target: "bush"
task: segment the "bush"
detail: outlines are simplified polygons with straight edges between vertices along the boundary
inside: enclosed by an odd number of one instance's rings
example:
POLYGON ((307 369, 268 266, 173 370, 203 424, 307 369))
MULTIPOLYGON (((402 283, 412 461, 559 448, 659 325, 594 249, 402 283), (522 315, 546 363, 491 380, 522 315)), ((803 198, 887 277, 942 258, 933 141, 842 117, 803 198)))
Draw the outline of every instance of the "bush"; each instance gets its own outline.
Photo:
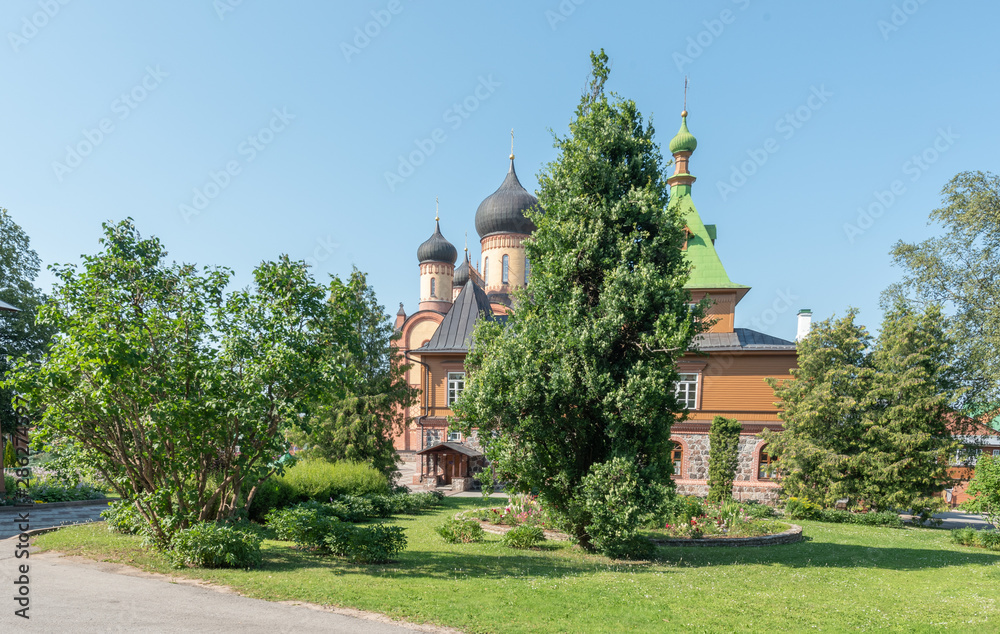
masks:
POLYGON ((109 508, 101 513, 101 517, 105 519, 107 526, 110 531, 124 534, 141 534, 143 530, 144 520, 141 514, 135 506, 130 501, 119 501, 110 503, 109 508))
POLYGON ((970 527, 964 527, 950 531, 950 538, 952 542, 960 545, 971 546, 975 544, 976 535, 977 531, 970 527))
POLYGON ((754 501, 746 501, 741 503, 744 511, 748 516, 754 519, 765 519, 775 517, 775 512, 773 508, 765 504, 754 501))
POLYGON ((668 496, 666 491, 642 480, 633 462, 617 457, 607 462, 593 465, 583 481, 583 495, 586 509, 591 519, 586 528, 595 549, 609 557, 636 559, 648 558, 655 547, 649 540, 639 535, 640 529, 662 509, 662 501, 668 496))
POLYGON ((741 423, 734 419, 728 419, 722 416, 715 416, 711 424, 709 438, 710 449, 709 458, 708 483, 709 490, 707 498, 709 502, 724 502, 732 498, 732 491, 738 464, 738 450, 740 434, 742 427, 741 423))
POLYGON ((277 540, 290 541, 301 547, 316 548, 322 549, 326 548, 326 536, 334 525, 341 522, 331 511, 328 505, 324 505, 313 502, 307 502, 285 509, 274 509, 266 515, 266 525, 275 532, 277 540))
POLYGON ((69 485, 50 478, 42 479, 33 478, 26 491, 32 500, 50 503, 58 502, 92 500, 106 498, 104 492, 89 484, 80 482, 75 485, 69 485))
POLYGON ((187 564, 207 568, 234 568, 251 569, 260 567, 262 560, 260 546, 262 541, 260 537, 232 526, 227 526, 209 522, 203 522, 178 532, 174 535, 169 556, 173 565, 179 568, 187 564))
POLYGON ((540 527, 522 525, 511 529, 503 536, 501 541, 503 545, 511 548, 524 549, 530 548, 545 540, 544 533, 540 527))
POLYGON ((472 520, 468 520, 451 519, 435 529, 448 543, 470 543, 483 541, 485 534, 479 522, 472 520))
POLYGON ((1000 550, 1000 533, 989 530, 981 530, 976 532, 974 544, 976 546, 991 550, 1000 550))
POLYGON ((297 500, 293 487, 280 476, 272 476, 260 485, 248 509, 248 517, 254 521, 261 522, 270 511, 276 509, 286 508, 302 500, 297 500))
POLYGON ((355 526, 345 555, 352 561, 358 563, 387 563, 406 548, 406 539, 403 528, 396 526, 389 526, 381 523, 368 526, 355 526))
POLYGON ((333 463, 321 459, 301 460, 285 472, 281 479, 291 487, 293 499, 297 501, 311 500, 324 501, 347 495, 357 496, 368 495, 389 495, 390 485, 384 474, 364 464, 345 461, 333 463))
MULTIPOLYGON (((688 524, 692 518, 696 518, 705 515, 705 510, 701 500, 693 496, 677 495, 670 498, 665 504, 662 512, 664 516, 662 519, 671 524, 680 525, 688 524)), ((665 523, 658 518, 652 525, 657 527, 665 523)))
POLYGON ((791 519, 816 519, 820 511, 822 511, 822 507, 803 498, 791 497, 786 501, 785 512, 786 516, 791 519))
POLYGON ((1000 533, 994 530, 976 530, 970 527, 964 527, 950 531, 950 538, 953 543, 966 546, 971 546, 983 548, 990 550, 1000 550, 1000 533))

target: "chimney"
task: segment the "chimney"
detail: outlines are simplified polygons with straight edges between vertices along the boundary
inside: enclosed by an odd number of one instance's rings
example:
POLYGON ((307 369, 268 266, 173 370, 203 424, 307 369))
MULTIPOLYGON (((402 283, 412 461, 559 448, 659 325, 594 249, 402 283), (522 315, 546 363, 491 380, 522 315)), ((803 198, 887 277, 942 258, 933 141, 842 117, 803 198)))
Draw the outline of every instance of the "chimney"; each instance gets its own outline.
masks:
POLYGON ((801 309, 798 313, 798 322, 796 340, 797 342, 802 340, 809 334, 811 327, 811 322, 812 314, 810 309, 801 309))

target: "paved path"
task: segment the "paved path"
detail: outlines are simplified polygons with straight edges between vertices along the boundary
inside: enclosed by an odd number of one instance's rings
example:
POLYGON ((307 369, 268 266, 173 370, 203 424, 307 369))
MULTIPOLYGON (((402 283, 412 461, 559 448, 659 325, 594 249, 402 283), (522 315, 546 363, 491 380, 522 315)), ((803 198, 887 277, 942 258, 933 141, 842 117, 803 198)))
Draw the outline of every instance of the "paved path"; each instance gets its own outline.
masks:
MULTIPOLYGON (((992 525, 983 520, 981 515, 958 512, 945 512, 936 514, 933 517, 944 520, 940 528, 947 529, 951 529, 969 527, 979 530, 992 528, 992 525)), ((909 521, 912 516, 905 514, 900 514, 904 521, 909 521)))
POLYGON ((142 572, 125 566, 98 563, 78 558, 61 557, 57 554, 32 552, 27 559, 14 558, 16 538, 0 541, 0 587, 10 590, 19 575, 18 566, 27 561, 29 566, 30 620, 25 621, 13 613, 18 607, 7 593, 0 602, 0 632, 28 631, 39 632, 218 632, 222 633, 325 632, 369 634, 394 634, 417 631, 446 631, 437 628, 399 625, 379 615, 364 618, 286 603, 277 603, 247 598, 187 581, 142 572))
POLYGON ((30 529, 36 529, 90 522, 101 520, 100 513, 107 508, 108 501, 103 501, 92 504, 77 506, 51 506, 44 504, 35 504, 31 506, 0 506, 0 540, 16 535, 20 533, 18 525, 22 523, 20 516, 27 512, 30 529))

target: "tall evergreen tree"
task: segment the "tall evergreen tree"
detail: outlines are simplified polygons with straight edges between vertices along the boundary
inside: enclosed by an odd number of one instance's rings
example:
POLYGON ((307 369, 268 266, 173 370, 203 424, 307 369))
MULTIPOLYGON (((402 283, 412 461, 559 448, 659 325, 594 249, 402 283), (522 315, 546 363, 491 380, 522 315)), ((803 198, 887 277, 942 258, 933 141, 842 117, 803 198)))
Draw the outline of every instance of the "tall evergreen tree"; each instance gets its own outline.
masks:
MULTIPOLYGON (((645 123, 634 102, 604 92, 609 70, 606 54, 592 54, 593 74, 566 137, 557 137, 558 158, 540 174, 540 210, 529 215, 538 228, 524 246, 533 269, 529 288, 518 294, 506 327, 484 323, 476 327, 474 347, 465 361, 471 376, 456 407, 459 418, 478 431, 499 474, 519 489, 537 491, 541 499, 563 517, 567 527, 585 547, 592 547, 591 516, 581 484, 592 470, 617 458, 635 466, 638 478, 627 478, 638 490, 615 493, 639 500, 652 499, 643 492, 671 485, 670 426, 683 409, 673 393, 677 362, 701 327, 683 287, 690 271, 681 251, 684 239, 682 218, 668 207, 662 155, 653 139, 653 126, 645 123)), ((602 538, 605 549, 615 545, 602 538)))
POLYGON ((854 323, 858 311, 851 308, 844 317, 816 323, 808 336, 798 344, 798 367, 790 372, 794 380, 769 378, 768 382, 779 401, 784 430, 780 432, 765 431, 762 435, 768 442, 769 453, 780 460, 782 477, 781 484, 786 494, 828 505, 840 497, 856 497, 860 473, 855 471, 855 457, 862 452, 861 440, 864 433, 865 402, 873 381, 873 371, 866 353, 872 339, 863 325, 854 323))
POLYGON ((711 424, 709 438, 710 446, 708 488, 708 500, 714 502, 724 502, 732 498, 732 494, 739 458, 739 437, 742 426, 739 421, 716 415, 711 424))
POLYGON ((952 411, 949 404, 958 392, 959 378, 951 367, 951 342, 942 328, 943 318, 940 307, 932 305, 920 313, 905 304, 899 304, 885 316, 882 329, 870 356, 875 378, 866 402, 865 431, 863 439, 864 453, 858 456, 856 470, 862 474, 859 494, 869 505, 880 508, 922 508, 934 504, 934 499, 946 485, 947 458, 957 447, 946 427, 947 416, 952 411))

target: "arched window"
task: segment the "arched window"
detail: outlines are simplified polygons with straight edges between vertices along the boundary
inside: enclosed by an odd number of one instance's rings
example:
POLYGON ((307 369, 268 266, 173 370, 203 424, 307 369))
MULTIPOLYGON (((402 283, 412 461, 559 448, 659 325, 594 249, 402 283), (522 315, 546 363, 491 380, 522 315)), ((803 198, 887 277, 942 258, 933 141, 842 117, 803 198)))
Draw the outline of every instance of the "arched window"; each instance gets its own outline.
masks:
POLYGON ((484 258, 483 271, 483 278, 485 283, 489 283, 489 261, 488 257, 484 258))
POLYGON ((530 272, 530 263, 526 255, 525 260, 525 265, 524 284, 527 285, 528 283, 530 272))
POLYGON ((673 464, 673 474, 676 476, 682 476, 682 469, 683 449, 681 444, 675 441, 671 450, 671 460, 673 464))
POLYGON ((502 278, 501 282, 505 284, 509 282, 509 256, 505 254, 502 258, 502 278))
POLYGON ((780 474, 778 468, 778 460, 769 454, 764 444, 759 451, 758 474, 758 480, 765 481, 776 480, 780 474))
POLYGON ((436 297, 436 280, 435 278, 431 278, 430 283, 430 296, 432 297, 436 297))

